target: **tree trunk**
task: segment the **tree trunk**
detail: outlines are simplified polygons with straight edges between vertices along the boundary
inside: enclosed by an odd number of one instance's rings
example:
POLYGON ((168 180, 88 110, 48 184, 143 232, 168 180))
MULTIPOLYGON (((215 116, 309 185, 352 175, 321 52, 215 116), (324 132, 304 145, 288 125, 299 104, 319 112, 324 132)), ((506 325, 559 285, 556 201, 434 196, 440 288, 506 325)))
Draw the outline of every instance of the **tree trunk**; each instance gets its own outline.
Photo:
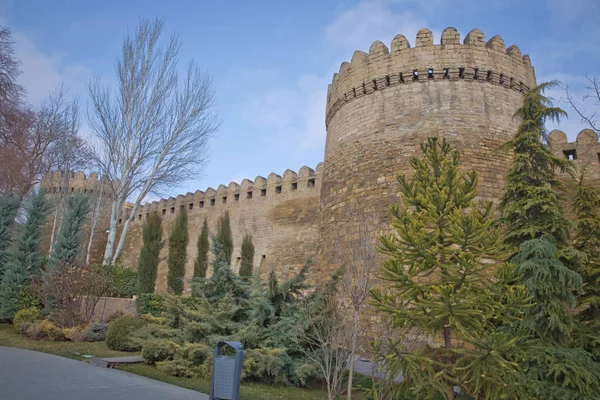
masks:
POLYGON ((359 310, 355 308, 354 312, 354 316, 353 327, 351 348, 350 361, 349 375, 348 380, 347 399, 351 400, 352 394, 353 377, 355 357, 357 337, 358 332, 359 318, 359 310))
POLYGON ((111 210, 111 214, 109 232, 104 256, 103 260, 103 264, 106 265, 110 264, 112 259, 115 241, 116 240, 118 225, 118 220, 120 216, 122 204, 121 197, 116 197, 118 198, 113 198, 111 210))
POLYGON ((103 194, 103 187, 101 187, 99 196, 93 216, 92 221, 90 232, 90 236, 87 250, 86 259, 86 264, 90 264, 90 259, 91 251, 93 240, 95 233, 95 231, 99 217, 103 194))
POLYGON ((130 223, 135 219, 136 211, 137 213, 138 204, 136 203, 133 208, 129 217, 126 221, 123 227, 116 250, 113 256, 112 262, 115 263, 121 252, 124 246, 126 237, 129 229, 130 223))

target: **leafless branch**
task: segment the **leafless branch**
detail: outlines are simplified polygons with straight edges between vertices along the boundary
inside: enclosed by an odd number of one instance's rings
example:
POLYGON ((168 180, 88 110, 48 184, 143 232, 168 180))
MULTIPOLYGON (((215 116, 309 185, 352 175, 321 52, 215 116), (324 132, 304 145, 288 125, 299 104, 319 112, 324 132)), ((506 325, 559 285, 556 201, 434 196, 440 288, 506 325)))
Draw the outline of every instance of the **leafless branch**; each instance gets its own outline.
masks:
MULTIPOLYGON (((600 133, 600 122, 597 118, 597 112, 595 111, 588 113, 584 110, 582 105, 580 104, 571 91, 569 86, 565 84, 565 90, 566 100, 579 116, 582 123, 586 124, 599 135, 600 133)), ((596 107, 600 107, 600 79, 585 76, 589 83, 585 88, 587 92, 582 98, 582 103, 587 101, 592 103, 596 107)))

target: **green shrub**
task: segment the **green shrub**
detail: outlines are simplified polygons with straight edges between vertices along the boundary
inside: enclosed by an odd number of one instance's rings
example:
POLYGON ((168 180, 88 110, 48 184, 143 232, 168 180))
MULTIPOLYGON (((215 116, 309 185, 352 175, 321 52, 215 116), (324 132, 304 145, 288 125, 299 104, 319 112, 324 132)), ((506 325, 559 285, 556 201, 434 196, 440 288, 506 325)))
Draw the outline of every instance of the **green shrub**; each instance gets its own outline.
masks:
POLYGON ((35 293, 34 287, 30 285, 26 285, 20 289, 17 300, 16 307, 17 311, 25 309, 33 308, 40 309, 41 307, 40 302, 38 297, 35 293))
POLYGON ((142 346, 142 356, 147 364, 154 364, 157 362, 168 360, 172 360, 178 350, 179 350, 180 346, 174 342, 170 340, 166 339, 158 339, 154 340, 148 341, 142 346))
POLYGON ((65 333, 62 329, 58 327, 48 320, 40 320, 32 323, 27 330, 26 334, 30 339, 34 340, 38 340, 47 339, 55 341, 65 340, 67 339, 65 333))
POLYGON ((192 364, 192 363, 187 360, 177 358, 173 360, 167 360, 156 363, 158 369, 168 374, 173 376, 191 378, 200 376, 200 372, 197 371, 192 364))
POLYGON ((289 373, 288 368, 292 363, 291 358, 284 349, 272 348, 261 348, 257 349, 251 349, 246 351, 243 363, 242 375, 243 379, 252 380, 271 381, 275 383, 289 383, 289 373))
POLYGON ((132 333, 136 330, 143 327, 147 323, 143 320, 138 318, 128 316, 124 316, 116 319, 110 323, 108 329, 105 340, 108 347, 113 350, 124 351, 139 351, 141 347, 140 343, 132 338, 132 333))
POLYGON ((194 365, 199 366, 205 363, 205 362, 209 357, 212 353, 212 349, 205 344, 199 343, 187 343, 180 349, 179 353, 181 357, 189 361, 194 365))
POLYGON ((140 316, 146 314, 150 314, 156 317, 160 317, 163 311, 165 311, 164 299, 161 295, 148 293, 144 293, 146 294, 141 294, 137 297, 136 302, 137 315, 140 316))
POLYGON ((108 329, 108 323, 104 322, 96 322, 98 323, 93 323, 90 327, 85 330, 81 336, 82 340, 88 342, 97 342, 105 340, 108 329))
POLYGON ((130 268, 116 264, 114 265, 100 265, 93 267, 104 274, 107 278, 109 282, 109 287, 106 296, 122 298, 130 298, 137 293, 137 272, 130 268))
POLYGON ((30 325, 36 321, 42 319, 38 308, 30 307, 31 308, 22 309, 16 313, 13 319, 13 324, 16 329, 20 331, 23 324, 28 324, 30 325))

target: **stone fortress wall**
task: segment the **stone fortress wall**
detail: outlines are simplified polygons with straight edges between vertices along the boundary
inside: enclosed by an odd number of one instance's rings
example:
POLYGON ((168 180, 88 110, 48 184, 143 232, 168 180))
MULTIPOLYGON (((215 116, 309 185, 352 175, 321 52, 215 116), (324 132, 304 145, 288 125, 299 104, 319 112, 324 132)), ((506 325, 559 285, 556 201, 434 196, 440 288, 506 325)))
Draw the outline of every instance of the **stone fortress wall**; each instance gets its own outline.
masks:
MULTIPOLYGON (((451 27, 442 32, 440 44, 434 44, 432 32, 425 28, 418 32, 414 48, 402 34, 394 38, 389 49, 379 41, 373 43, 368 54, 357 50, 349 63, 344 61, 328 88, 326 111, 327 136, 324 160, 315 170, 303 166, 297 173, 288 170, 281 176, 275 174, 235 183, 149 203, 139 208, 132 224, 120 263, 136 269, 140 250, 142 225, 149 214, 157 213, 163 217, 163 237, 165 242, 158 274, 157 292, 165 292, 167 288, 167 240, 178 211, 184 207, 188 212, 190 238, 185 278, 192 277, 198 235, 206 217, 211 232, 216 232, 217 220, 225 211, 229 211, 234 239, 233 269, 237 271, 240 263, 240 249, 243 236, 250 233, 256 249, 254 263, 255 272, 265 277, 272 269, 283 279, 293 275, 309 258, 315 261, 313 280, 327 279, 343 261, 338 250, 345 246, 352 247, 365 240, 375 244, 380 235, 390 233, 389 206, 398 201, 397 174, 410 173, 410 159, 420 155, 420 145, 429 137, 436 136, 446 139, 461 152, 463 169, 477 171, 479 175, 478 189, 481 198, 498 202, 511 157, 495 150, 516 132, 519 121, 512 117, 522 101, 523 93, 536 85, 535 73, 529 58, 514 45, 507 48, 498 35, 485 42, 483 33, 476 29, 468 33, 461 44, 459 32, 451 27)), ((586 167, 586 175, 593 185, 600 187, 600 145, 594 131, 582 130, 574 143, 568 143, 565 133, 557 131, 550 132, 549 141, 556 155, 572 159, 579 169, 586 167)), ((94 261, 100 261, 104 249, 109 208, 106 201, 94 242, 94 261)), ((88 191, 100 182, 95 174, 76 173, 70 189, 88 191)), ((51 189, 59 183, 60 173, 54 173, 44 180, 43 185, 51 189)), ((122 221, 128 216, 126 208, 122 221)))
POLYGON ((509 156, 493 152, 498 145, 509 139, 516 131, 519 122, 512 117, 522 101, 523 93, 536 85, 535 73, 528 56, 523 56, 516 45, 507 48, 498 35, 485 42, 483 33, 476 29, 471 31, 461 44, 459 33, 452 27, 442 32, 440 44, 434 44, 432 32, 427 29, 419 30, 414 48, 401 33, 393 39, 389 48, 379 41, 372 43, 368 54, 357 50, 350 61, 342 63, 328 89, 326 112, 327 135, 321 196, 322 222, 320 228, 320 246, 319 265, 324 273, 335 269, 343 260, 335 255, 336 246, 356 246, 355 241, 367 234, 374 245, 380 235, 390 233, 388 206, 398 201, 397 173, 410 173, 410 159, 421 154, 420 145, 429 137, 445 138, 462 153, 461 161, 465 169, 477 171, 479 175, 478 190, 482 198, 496 201, 500 198, 505 174, 509 164, 509 156), (370 221, 368 233, 363 232, 365 218, 370 221))

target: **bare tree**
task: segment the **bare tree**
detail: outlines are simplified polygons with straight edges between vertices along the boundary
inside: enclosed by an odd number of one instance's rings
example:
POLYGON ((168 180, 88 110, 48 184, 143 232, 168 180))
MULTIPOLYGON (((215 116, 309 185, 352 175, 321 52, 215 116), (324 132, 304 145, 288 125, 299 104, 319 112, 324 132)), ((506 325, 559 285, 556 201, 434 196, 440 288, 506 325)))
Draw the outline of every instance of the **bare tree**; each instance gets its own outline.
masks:
POLYGON ((337 250, 337 258, 342 264, 342 270, 343 274, 340 281, 340 288, 341 302, 348 302, 348 307, 352 314, 350 353, 350 358, 347 399, 351 400, 355 359, 358 335, 360 330, 360 317, 369 297, 369 291, 373 282, 376 269, 376 241, 368 234, 367 230, 374 225, 364 218, 358 225, 360 227, 355 239, 348 241, 340 241, 340 245, 337 250))
POLYGON ((582 123, 586 124, 599 135, 600 133, 600 122, 598 119, 596 111, 587 112, 581 104, 587 102, 598 108, 600 105, 600 79, 586 76, 588 83, 586 87, 586 93, 582 98, 580 103, 573 94, 568 85, 565 85, 566 100, 579 116, 581 119, 582 123))
POLYGON ((327 386, 329 400, 333 400, 338 396, 343 394, 347 388, 347 382, 345 375, 347 364, 350 354, 350 342, 348 334, 349 325, 346 310, 334 291, 320 288, 312 295, 316 298, 310 298, 304 302, 299 312, 298 325, 294 331, 287 333, 292 341, 296 344, 298 348, 319 371, 324 378, 327 386))
POLYGON ((123 248, 130 224, 135 217, 137 209, 148 193, 156 193, 165 188, 197 176, 206 162, 208 138, 218 129, 218 122, 212 111, 214 100, 211 79, 192 62, 188 63, 186 76, 181 79, 177 69, 181 43, 174 34, 165 46, 158 44, 163 28, 163 20, 142 20, 134 32, 125 36, 121 54, 117 61, 116 68, 119 89, 114 93, 97 78, 89 84, 88 89, 92 102, 92 112, 89 116, 89 122, 95 136, 94 151, 94 160, 100 172, 110 179, 111 212, 110 227, 103 262, 107 264, 115 261, 123 248), (128 198, 132 200, 133 206, 123 227, 116 250, 117 228, 124 203, 128 198))

